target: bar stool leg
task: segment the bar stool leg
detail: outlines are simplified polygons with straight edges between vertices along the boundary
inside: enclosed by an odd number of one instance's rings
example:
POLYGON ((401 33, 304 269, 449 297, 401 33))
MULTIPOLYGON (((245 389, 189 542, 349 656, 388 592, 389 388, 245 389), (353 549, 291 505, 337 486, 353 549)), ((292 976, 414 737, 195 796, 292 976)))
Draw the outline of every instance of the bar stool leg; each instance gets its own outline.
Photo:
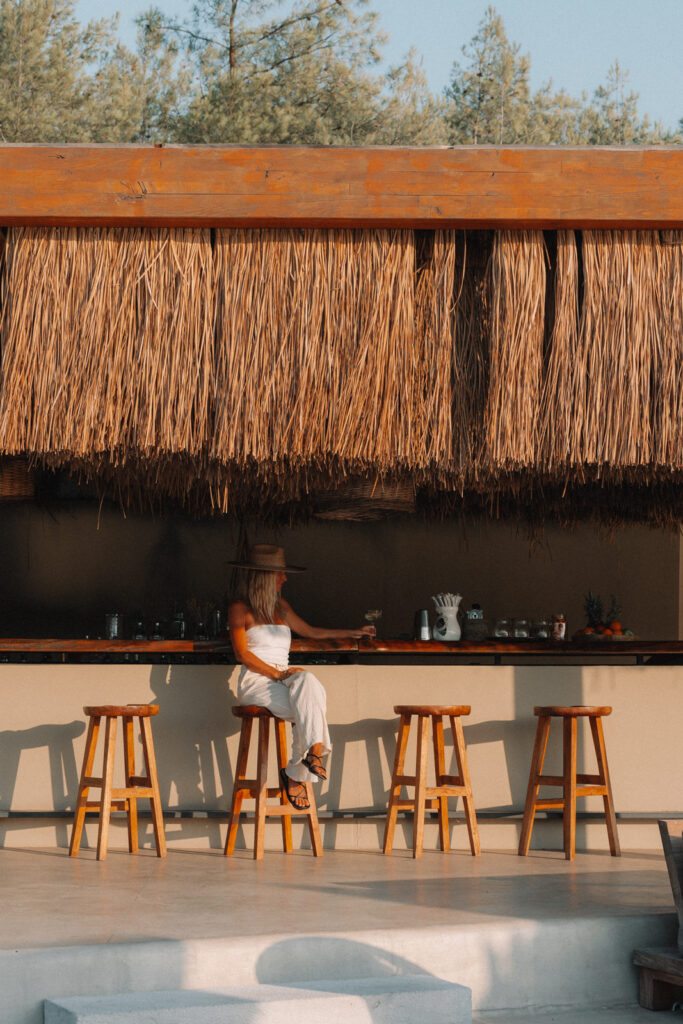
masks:
MULTIPOLYGON (((278 778, 280 778, 280 772, 285 768, 288 761, 287 752, 286 725, 285 721, 280 719, 274 719, 276 734, 276 745, 278 772, 278 778)), ((292 836, 291 815, 282 814, 281 821, 283 841, 283 848, 286 853, 291 853, 293 849, 292 836)), ((287 797, 281 788, 280 793, 280 803, 285 806, 287 802, 287 797)))
POLYGON ((400 777, 403 773, 410 723, 410 715, 401 715, 399 724, 388 806, 383 843, 383 850, 384 854, 390 854, 392 849, 402 783, 400 777))
POLYGON ((224 852, 226 856, 233 855, 239 823, 241 807, 245 795, 250 789, 241 784, 246 780, 246 775, 253 720, 249 718, 243 718, 241 727, 239 747, 235 771, 235 776, 229 821, 224 852))
POLYGON ((76 811, 69 849, 69 856, 78 856, 85 819, 87 800, 90 786, 86 780, 91 778, 92 774, 101 720, 99 716, 91 716, 89 721, 76 805, 76 811))
POLYGON ((460 781, 465 790, 463 800, 471 852, 473 856, 480 856, 480 842, 470 778, 462 723, 459 716, 452 716, 450 720, 460 781))
POLYGON ((319 857, 323 855, 323 851, 322 840, 320 835, 316 804, 313 789, 313 784, 306 782, 306 792, 310 807, 307 813, 310 840, 314 856, 319 857))
POLYGON ((564 780, 563 793, 563 827, 565 859, 575 860, 576 816, 577 754, 577 719, 573 717, 563 719, 563 776, 564 780))
POLYGON ((538 720, 532 758, 521 832, 518 850, 518 855, 524 856, 528 854, 535 813, 535 807, 540 785, 538 780, 542 770, 546 752, 550 726, 550 717, 546 715, 541 715, 538 720))
POLYGON ((423 843, 426 790, 426 783, 429 719, 421 714, 418 718, 418 727, 416 765, 415 796, 413 837, 413 859, 421 858, 423 851, 423 843))
POLYGON ((591 718, 590 723, 598 764, 598 769, 601 782, 606 788, 606 792, 603 797, 605 818, 607 827, 610 850, 612 856, 620 856, 620 846, 618 835, 615 810, 613 800, 601 717, 591 718))
POLYGON ((154 834, 157 856, 161 858, 166 857, 166 848, 162 808, 152 736, 150 718, 141 716, 138 720, 140 725, 144 755, 147 771, 147 778, 153 795, 150 800, 154 834))
MULTIPOLYGON (((132 718, 125 718, 123 724, 124 764, 126 787, 130 788, 134 786, 135 768, 134 743, 134 727, 132 718)), ((137 800, 134 796, 128 796, 126 802, 129 852, 133 853, 138 852, 138 833, 137 800)))
POLYGON ((259 721, 256 792, 255 823, 254 859, 261 860, 264 855, 264 845, 266 810, 268 753, 269 741, 269 719, 262 716, 259 721))
POLYGON ((106 720, 100 810, 97 846, 97 861, 106 859, 111 810, 113 773, 114 769, 115 749, 117 718, 108 716, 106 720))
MULTIPOLYGON (((445 772, 444 733, 442 716, 434 716, 432 721, 436 782, 437 787, 444 785, 443 778, 445 772)), ((439 823, 439 839, 441 852, 446 852, 450 850, 450 842, 448 812, 448 797, 442 794, 438 799, 439 823)))

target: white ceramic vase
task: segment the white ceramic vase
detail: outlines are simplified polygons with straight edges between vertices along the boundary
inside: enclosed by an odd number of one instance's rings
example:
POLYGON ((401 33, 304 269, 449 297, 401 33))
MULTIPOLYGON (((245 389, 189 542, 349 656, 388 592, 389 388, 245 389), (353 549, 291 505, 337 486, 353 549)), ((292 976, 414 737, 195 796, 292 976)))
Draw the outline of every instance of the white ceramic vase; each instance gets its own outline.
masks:
POLYGON ((461 628, 458 619, 458 610, 457 606, 436 606, 437 617, 433 627, 433 638, 436 640, 453 641, 457 641, 461 639, 461 628))

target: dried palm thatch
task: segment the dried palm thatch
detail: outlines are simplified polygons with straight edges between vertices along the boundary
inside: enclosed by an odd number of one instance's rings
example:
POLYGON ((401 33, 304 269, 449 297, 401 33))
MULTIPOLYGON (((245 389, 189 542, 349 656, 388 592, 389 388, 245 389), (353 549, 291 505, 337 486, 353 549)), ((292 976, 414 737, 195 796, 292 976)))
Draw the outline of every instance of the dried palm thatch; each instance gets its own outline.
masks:
POLYGON ((656 276, 659 298, 660 328, 656 334, 653 355, 652 455, 655 465, 683 471, 683 231, 662 231, 660 238, 656 276))
POLYGON ((582 246, 584 286, 576 373, 585 374, 587 384, 584 405, 575 400, 576 430, 581 426, 581 439, 576 455, 578 461, 618 469, 624 467, 650 464, 653 453, 651 418, 651 383, 653 356, 659 345, 659 238, 657 232, 584 231, 582 246))
POLYGON ((289 230, 177 230, 12 228, 7 235, 7 261, 2 276, 2 384, 0 390, 0 454, 29 454, 37 465, 70 467, 98 496, 113 496, 126 508, 179 506, 198 514, 216 510, 298 522, 318 512, 357 517, 414 510, 441 516, 469 508, 495 515, 545 515, 569 522, 593 505, 606 520, 618 513, 609 493, 620 494, 622 518, 677 522, 683 466, 683 355, 683 233, 585 232, 580 250, 573 232, 560 232, 547 251, 540 232, 289 230), (545 309, 546 277, 550 279, 552 300, 545 309), (647 512, 648 487, 659 502, 647 512))
POLYGON ((577 462, 580 439, 580 423, 576 415, 576 406, 583 408, 585 404, 586 377, 584 368, 577 359, 579 316, 579 259, 574 231, 558 231, 554 280, 554 317, 542 394, 542 405, 538 439, 539 461, 546 469, 555 470, 577 462))
POLYGON ((414 346, 414 267, 413 232, 402 231, 219 230, 216 239, 216 271, 218 303, 216 386, 217 406, 211 456, 224 464, 286 460, 290 467, 329 459, 343 471, 387 470, 401 464, 418 465, 428 459, 424 430, 425 398, 414 346))
POLYGON ((456 260, 456 232, 452 231, 419 232, 416 238, 415 255, 415 330, 413 342, 414 362, 413 377, 421 399, 417 406, 416 434, 422 435, 424 442, 422 466, 432 471, 440 469, 452 450, 453 444, 453 421, 451 408, 453 356, 452 319, 456 297, 453 292, 456 260))
POLYGON ((488 474, 485 465, 485 436, 482 427, 485 419, 489 387, 489 359, 492 306, 491 257, 494 238, 493 232, 458 232, 455 239, 456 253, 452 328, 452 389, 451 412, 453 423, 453 448, 449 468, 456 486, 461 488, 466 479, 476 480, 488 474))
POLYGON ((490 371, 487 408, 485 413, 486 459, 491 470, 514 469, 533 464, 536 457, 543 357, 545 294, 546 285, 544 241, 542 231, 502 231, 496 233, 491 260, 492 291, 490 371))
POLYGON ((125 457, 130 450, 201 452, 209 432, 209 396, 213 355, 213 319, 212 264, 209 231, 189 229, 11 228, 8 233, 6 284, 3 331, 3 382, 0 409, 1 448, 8 453, 31 452, 84 459, 105 452, 125 457))

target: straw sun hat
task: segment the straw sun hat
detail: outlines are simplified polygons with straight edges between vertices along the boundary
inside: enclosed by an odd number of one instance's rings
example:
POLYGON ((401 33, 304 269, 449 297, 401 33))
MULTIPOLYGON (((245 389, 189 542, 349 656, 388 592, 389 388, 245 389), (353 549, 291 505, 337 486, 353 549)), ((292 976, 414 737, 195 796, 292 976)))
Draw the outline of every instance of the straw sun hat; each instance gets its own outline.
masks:
POLYGON ((246 561, 230 560, 227 564, 238 568, 270 572, 287 572, 296 573, 306 571, 304 567, 285 564, 285 557, 284 548, 272 545, 258 544, 249 548, 246 561))

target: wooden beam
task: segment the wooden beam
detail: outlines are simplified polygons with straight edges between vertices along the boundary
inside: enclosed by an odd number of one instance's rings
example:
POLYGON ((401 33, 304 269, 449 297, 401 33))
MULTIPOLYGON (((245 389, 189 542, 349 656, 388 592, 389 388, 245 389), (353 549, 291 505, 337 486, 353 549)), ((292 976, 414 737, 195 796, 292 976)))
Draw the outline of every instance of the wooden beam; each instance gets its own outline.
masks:
POLYGON ((485 147, 423 148, 188 147, 160 146, 1 145, 0 150, 0 224, 373 227, 683 228, 683 149, 679 147, 583 148, 507 148, 485 147))

